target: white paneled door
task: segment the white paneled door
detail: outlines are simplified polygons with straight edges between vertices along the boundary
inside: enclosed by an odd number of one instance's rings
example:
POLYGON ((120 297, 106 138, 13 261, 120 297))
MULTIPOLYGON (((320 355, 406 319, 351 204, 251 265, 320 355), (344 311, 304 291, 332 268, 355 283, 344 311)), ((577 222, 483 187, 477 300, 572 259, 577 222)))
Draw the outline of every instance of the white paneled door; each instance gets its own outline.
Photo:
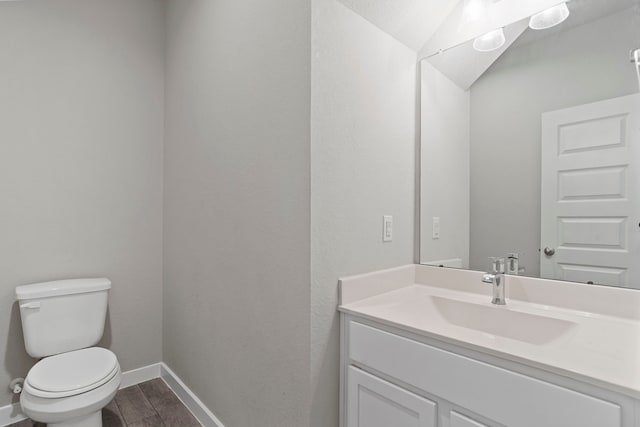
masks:
POLYGON ((640 177, 638 173, 640 134, 640 95, 632 95, 545 113, 542 117, 541 276, 571 281, 640 288, 640 177))

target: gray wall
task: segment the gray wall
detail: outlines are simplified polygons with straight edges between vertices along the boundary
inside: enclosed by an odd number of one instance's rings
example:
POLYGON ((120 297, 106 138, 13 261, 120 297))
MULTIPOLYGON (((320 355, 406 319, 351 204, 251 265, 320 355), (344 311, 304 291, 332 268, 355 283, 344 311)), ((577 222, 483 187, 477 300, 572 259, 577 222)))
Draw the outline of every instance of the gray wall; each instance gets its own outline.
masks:
POLYGON ((575 28, 568 31, 508 50, 471 89, 471 239, 470 262, 473 269, 489 269, 488 256, 502 256, 510 252, 520 252, 522 256, 521 266, 526 268, 525 274, 537 276, 539 272, 540 220, 540 165, 541 113, 638 92, 638 83, 633 66, 629 62, 629 51, 638 47, 640 40, 640 23, 637 7, 575 28))
POLYGON ((127 370, 161 361, 162 257, 163 33, 163 3, 155 0, 48 0, 0 3, 0 195, 0 273, 0 407, 13 399, 5 386, 11 377, 24 376, 33 362, 25 353, 18 310, 13 298, 15 285, 63 278, 106 276, 113 281, 110 303, 110 318, 103 344, 112 348, 117 354, 123 369, 127 370))
POLYGON ((313 0, 312 119, 311 234, 312 262, 311 313, 311 427, 334 427, 338 425, 339 381, 339 335, 337 305, 337 280, 342 276, 414 262, 415 152, 416 54, 408 48, 336 0, 313 0), (393 243, 382 243, 382 215, 394 215, 393 243))
MULTIPOLYGON (((104 275, 114 280, 109 325, 103 344, 113 348, 126 370, 164 360, 228 426, 332 427, 338 423, 338 380, 337 279, 344 275, 414 262, 415 104, 415 53, 334 0, 314 0, 314 28, 311 32, 311 2, 291 0, 236 2, 232 1, 184 0, 167 2, 165 36, 162 0, 52 0, 37 2, 0 2, 0 51, 9 53, 0 57, 0 118, 0 192, 6 197, 0 213, 4 245, 0 245, 0 296, 3 351, 0 384, 25 373, 33 362, 24 352, 19 317, 12 300, 15 285, 54 278, 104 275), (384 214, 394 215, 394 241, 384 245, 381 239, 384 214), (313 154, 313 188, 310 192, 313 154)), ((0 405, 10 403, 11 395, 1 390, 0 405)))
POLYGON ((166 142, 165 153, 164 360, 227 426, 300 427, 308 424, 309 391, 310 173, 310 66, 311 2, 296 0, 261 1, 179 0, 168 2, 166 142))

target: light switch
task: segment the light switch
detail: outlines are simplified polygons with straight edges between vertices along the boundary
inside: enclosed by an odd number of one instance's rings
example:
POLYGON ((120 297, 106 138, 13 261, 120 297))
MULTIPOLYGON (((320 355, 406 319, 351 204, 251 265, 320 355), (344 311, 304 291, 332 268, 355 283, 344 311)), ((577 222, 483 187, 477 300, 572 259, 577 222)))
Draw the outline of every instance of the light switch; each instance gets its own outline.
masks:
POLYGON ((390 242, 392 241, 393 233, 393 220, 392 216, 385 215, 384 217, 383 215, 383 242, 390 242))
POLYGON ((432 239, 436 240, 440 238, 440 218, 438 217, 433 217, 432 222, 432 239))

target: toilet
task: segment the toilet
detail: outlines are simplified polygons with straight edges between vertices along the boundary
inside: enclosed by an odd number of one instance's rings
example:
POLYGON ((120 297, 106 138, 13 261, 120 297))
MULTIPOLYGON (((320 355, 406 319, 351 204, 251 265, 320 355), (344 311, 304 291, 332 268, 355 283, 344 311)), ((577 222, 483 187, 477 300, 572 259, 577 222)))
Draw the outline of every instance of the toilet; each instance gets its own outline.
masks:
POLYGON ((26 377, 20 399, 23 413, 33 420, 44 423, 51 427, 102 427, 101 411, 114 397, 119 387, 122 375, 116 355, 108 349, 95 347, 103 335, 111 283, 107 278, 66 280, 19 286, 15 290, 19 305, 26 351, 32 357, 42 359, 31 368, 26 377))

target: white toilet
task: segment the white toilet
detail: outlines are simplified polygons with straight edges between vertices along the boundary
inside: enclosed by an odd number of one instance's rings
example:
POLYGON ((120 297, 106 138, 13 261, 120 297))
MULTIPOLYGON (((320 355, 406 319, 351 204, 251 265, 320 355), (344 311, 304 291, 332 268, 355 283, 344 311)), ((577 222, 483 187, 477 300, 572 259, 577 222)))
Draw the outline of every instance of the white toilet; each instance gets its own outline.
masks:
POLYGON ((19 302, 26 352, 33 357, 42 359, 32 367, 25 379, 20 401, 23 413, 35 421, 45 423, 50 427, 102 427, 101 411, 115 396, 121 381, 121 371, 116 355, 107 349, 95 347, 103 335, 108 302, 108 292, 112 284, 107 278, 65 280, 16 287, 16 297, 19 302))

